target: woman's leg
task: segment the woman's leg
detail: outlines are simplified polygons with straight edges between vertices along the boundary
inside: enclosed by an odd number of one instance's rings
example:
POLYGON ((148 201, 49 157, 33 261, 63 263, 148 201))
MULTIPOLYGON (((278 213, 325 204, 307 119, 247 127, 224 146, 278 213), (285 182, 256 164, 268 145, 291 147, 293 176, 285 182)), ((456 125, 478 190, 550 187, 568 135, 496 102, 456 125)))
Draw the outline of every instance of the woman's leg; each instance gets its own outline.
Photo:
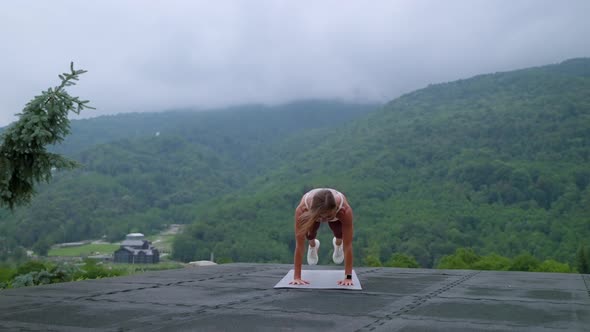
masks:
POLYGON ((340 220, 328 223, 334 235, 333 243, 334 249, 333 256, 332 256, 334 263, 339 264, 344 261, 344 256, 342 242, 342 224, 340 220))
POLYGON ((319 259, 318 255, 319 245, 319 240, 316 239, 317 234, 317 230, 321 227, 319 222, 315 222, 314 224, 307 234, 306 237, 309 243, 307 255, 307 261, 309 265, 316 265, 319 259))
POLYGON ((328 224, 333 233, 335 238, 336 238, 336 244, 339 245, 342 243, 342 224, 340 220, 336 221, 330 222, 328 224))
POLYGON ((315 240, 317 236, 317 232, 320 226, 320 222, 315 222, 313 226, 308 232, 306 235, 307 240, 309 241, 309 245, 312 247, 315 247, 315 240))

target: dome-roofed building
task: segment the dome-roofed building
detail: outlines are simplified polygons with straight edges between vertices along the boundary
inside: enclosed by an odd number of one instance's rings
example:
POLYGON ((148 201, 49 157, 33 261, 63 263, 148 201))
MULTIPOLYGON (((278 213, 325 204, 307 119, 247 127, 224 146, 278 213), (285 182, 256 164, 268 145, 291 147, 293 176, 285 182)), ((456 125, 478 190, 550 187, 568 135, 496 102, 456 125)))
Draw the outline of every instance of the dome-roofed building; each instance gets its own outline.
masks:
POLYGON ((159 263, 159 253, 158 249, 152 246, 150 242, 144 239, 144 234, 140 233, 130 233, 122 243, 120 248, 114 252, 114 262, 117 263, 144 264, 152 264, 159 263))

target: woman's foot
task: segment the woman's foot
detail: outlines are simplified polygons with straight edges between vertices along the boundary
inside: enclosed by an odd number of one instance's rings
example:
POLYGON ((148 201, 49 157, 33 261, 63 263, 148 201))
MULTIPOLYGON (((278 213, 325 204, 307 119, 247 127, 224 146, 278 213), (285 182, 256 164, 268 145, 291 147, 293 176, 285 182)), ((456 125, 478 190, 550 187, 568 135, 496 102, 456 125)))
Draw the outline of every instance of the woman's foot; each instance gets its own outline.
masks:
POLYGON ((337 240, 334 236, 333 241, 333 248, 334 246, 333 259, 334 263, 339 264, 340 264, 344 261, 344 257, 342 241, 340 238, 340 243, 338 246, 337 241, 337 240))
POLYGON ((307 259, 308 265, 316 265, 318 262, 318 252, 320 245, 320 241, 316 239, 314 239, 315 243, 315 245, 313 248, 310 244, 308 247, 307 259))

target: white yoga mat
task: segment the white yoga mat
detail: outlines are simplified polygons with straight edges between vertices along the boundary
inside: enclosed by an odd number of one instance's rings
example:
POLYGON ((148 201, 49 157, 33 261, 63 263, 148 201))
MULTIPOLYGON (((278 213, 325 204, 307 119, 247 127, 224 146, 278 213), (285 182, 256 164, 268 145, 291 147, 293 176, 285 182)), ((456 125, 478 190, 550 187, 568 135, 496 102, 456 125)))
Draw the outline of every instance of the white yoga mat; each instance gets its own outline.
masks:
POLYGON ((358 290, 362 290, 360 282, 354 270, 352 272, 353 286, 339 286, 336 281, 344 279, 344 270, 302 270, 302 279, 310 283, 306 285, 293 285, 289 284, 293 279, 294 271, 292 268, 273 288, 291 288, 314 289, 339 289, 358 290))

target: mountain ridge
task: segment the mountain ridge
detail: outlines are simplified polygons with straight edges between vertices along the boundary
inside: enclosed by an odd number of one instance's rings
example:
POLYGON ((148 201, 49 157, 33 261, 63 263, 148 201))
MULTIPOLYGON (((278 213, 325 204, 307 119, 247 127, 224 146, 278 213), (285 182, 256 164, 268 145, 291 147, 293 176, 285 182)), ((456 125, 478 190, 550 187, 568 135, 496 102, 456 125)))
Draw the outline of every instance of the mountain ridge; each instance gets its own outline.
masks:
MULTIPOLYGON (((67 186, 59 179, 45 187, 33 204, 10 217, 6 213, 0 216, 13 226, 16 220, 45 220, 52 211, 55 228, 64 223, 57 221, 65 218, 67 233, 82 235, 78 228, 88 227, 86 233, 101 234, 104 229, 112 239, 142 226, 156 229, 163 224, 178 221, 191 224, 175 244, 176 258, 183 260, 207 259, 212 251, 221 261, 286 262, 291 261, 293 247, 292 216, 294 205, 306 190, 321 186, 336 187, 347 194, 356 213, 355 254, 362 264, 371 261, 386 261, 394 253, 401 252, 415 257, 423 267, 434 266, 442 256, 451 253, 458 247, 471 247, 483 252, 513 256, 526 251, 540 258, 553 258, 571 263, 577 248, 590 233, 584 221, 589 215, 589 193, 590 99, 588 95, 590 59, 573 59, 558 64, 509 72, 479 75, 469 79, 433 85, 402 96, 382 106, 356 113, 347 120, 330 126, 298 127, 289 133, 264 127, 241 133, 239 125, 209 129, 218 135, 205 136, 178 130, 172 138, 165 134, 104 145, 103 158, 81 185, 91 192, 96 188, 117 188, 113 208, 101 206, 92 211, 77 203, 68 186, 76 187, 78 173, 59 175, 69 179, 67 186), (159 148, 172 162, 151 160, 150 150, 160 140, 159 148), (191 175, 191 169, 201 169, 211 181, 191 175), (76 219, 68 219, 61 210, 80 211, 76 219), (52 207, 48 202, 61 199, 64 209, 52 207), (186 164, 185 182, 179 175, 182 164, 186 164), (212 140, 203 147, 199 136, 212 140), (134 171, 134 164, 152 165, 134 171), (150 169, 160 167, 161 174, 151 173, 150 169), (124 160, 135 153, 133 164, 124 160), (122 164, 109 173, 108 166, 122 164), (118 150, 118 157, 108 156, 118 150), (218 151, 211 146, 224 147, 218 151)), ((40 237, 20 240, 30 245, 42 241, 40 237)), ((316 112, 317 118, 333 120, 329 113, 316 112)), ((98 158, 99 152, 88 152, 86 162, 98 158)), ((288 120, 295 126, 301 118, 294 116, 288 120)), ((328 240, 329 234, 322 232, 320 240, 328 240)))

